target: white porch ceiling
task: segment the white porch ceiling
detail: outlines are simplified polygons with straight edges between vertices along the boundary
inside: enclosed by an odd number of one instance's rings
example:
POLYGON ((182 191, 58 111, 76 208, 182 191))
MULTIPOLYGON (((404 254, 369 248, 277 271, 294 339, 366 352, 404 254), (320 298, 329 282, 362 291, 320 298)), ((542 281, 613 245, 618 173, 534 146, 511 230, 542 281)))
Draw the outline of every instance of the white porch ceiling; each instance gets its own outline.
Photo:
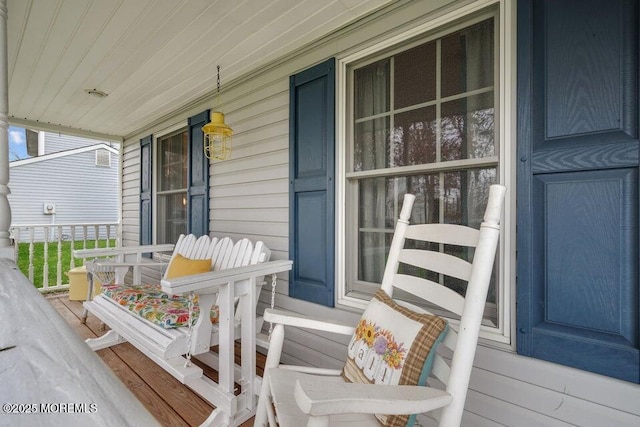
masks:
POLYGON ((8 0, 8 66, 10 123, 38 128, 62 127, 78 131, 123 137, 213 92, 216 84, 216 64, 221 66, 223 92, 225 84, 334 31, 394 0, 75 0, 8 0), (108 93, 107 97, 100 99, 86 94, 86 89, 98 89, 108 93))

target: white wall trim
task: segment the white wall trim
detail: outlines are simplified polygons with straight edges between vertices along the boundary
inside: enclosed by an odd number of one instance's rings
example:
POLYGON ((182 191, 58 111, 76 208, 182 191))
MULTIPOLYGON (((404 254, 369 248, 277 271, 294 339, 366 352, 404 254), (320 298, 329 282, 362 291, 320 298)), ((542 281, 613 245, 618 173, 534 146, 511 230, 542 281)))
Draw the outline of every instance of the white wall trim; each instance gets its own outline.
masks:
POLYGON ((66 135, 75 136, 108 141, 123 142, 124 138, 119 135, 114 135, 96 132, 47 123, 32 120, 22 119, 14 117, 9 117, 9 124, 16 126, 40 131, 44 131, 56 133, 61 133, 66 135))
POLYGON ((172 133, 188 127, 188 123, 185 119, 185 121, 180 121, 176 123, 171 124, 159 130, 153 134, 154 143, 160 138, 172 133))
POLYGON ((118 154, 119 150, 104 143, 97 144, 58 152, 45 155, 18 160, 9 163, 9 168, 26 165, 32 163, 36 163, 53 159, 77 154, 90 151, 95 151, 101 149, 107 150, 113 154, 118 154))

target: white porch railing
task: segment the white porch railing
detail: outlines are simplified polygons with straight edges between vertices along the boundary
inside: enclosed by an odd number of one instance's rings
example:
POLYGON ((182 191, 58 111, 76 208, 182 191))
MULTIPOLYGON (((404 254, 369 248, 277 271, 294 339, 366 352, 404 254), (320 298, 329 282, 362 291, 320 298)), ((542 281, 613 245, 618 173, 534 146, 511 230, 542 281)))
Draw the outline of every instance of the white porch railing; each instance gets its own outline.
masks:
POLYGON ((107 247, 120 246, 120 225, 116 223, 80 223, 78 224, 18 224, 10 226, 10 235, 14 242, 16 264, 20 266, 22 271, 41 292, 47 292, 63 290, 68 288, 68 281, 63 274, 73 268, 82 265, 82 260, 74 258, 72 254, 73 249, 83 249, 99 247, 99 242, 106 241, 101 247, 107 247), (36 268, 41 268, 33 261, 42 259, 42 275, 36 274, 36 268), (49 278, 51 269, 55 269, 55 277, 53 281, 49 278), (66 256, 65 246, 69 247, 69 260, 63 260, 66 256), (28 245, 28 251, 24 250, 24 245, 28 245), (55 265, 50 265, 52 259, 55 265), (22 243, 23 250, 19 250, 22 243))

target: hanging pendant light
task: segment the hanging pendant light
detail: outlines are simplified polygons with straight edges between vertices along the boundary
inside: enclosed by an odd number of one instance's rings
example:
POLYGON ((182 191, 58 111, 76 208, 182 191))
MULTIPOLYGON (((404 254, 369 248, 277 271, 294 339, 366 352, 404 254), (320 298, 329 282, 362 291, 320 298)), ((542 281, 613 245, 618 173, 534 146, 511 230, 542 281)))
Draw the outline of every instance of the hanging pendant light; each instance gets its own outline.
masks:
MULTIPOLYGON (((205 156, 209 159, 225 160, 230 158, 232 149, 232 139, 233 131, 224 121, 224 113, 216 111, 211 114, 211 121, 201 128, 204 134, 204 150, 205 156)), ((217 66, 217 88, 218 104, 220 107, 220 66, 217 66)))

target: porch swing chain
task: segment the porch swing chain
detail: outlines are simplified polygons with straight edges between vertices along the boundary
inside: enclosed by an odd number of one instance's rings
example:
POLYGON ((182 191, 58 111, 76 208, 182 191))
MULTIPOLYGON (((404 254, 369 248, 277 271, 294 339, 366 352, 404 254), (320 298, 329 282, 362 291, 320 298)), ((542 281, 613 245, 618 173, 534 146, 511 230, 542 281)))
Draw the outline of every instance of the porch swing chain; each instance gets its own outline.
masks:
MULTIPOLYGON (((276 287, 277 283, 277 276, 274 272, 272 275, 271 292, 271 298, 270 307, 273 311, 275 304, 276 287)), ((269 322, 268 340, 270 342, 273 329, 273 322, 269 322)))
POLYGON ((184 366, 186 368, 192 366, 191 359, 192 333, 193 325, 193 317, 194 297, 194 293, 192 290, 189 294, 188 303, 188 322, 187 343, 187 347, 186 360, 184 366))

